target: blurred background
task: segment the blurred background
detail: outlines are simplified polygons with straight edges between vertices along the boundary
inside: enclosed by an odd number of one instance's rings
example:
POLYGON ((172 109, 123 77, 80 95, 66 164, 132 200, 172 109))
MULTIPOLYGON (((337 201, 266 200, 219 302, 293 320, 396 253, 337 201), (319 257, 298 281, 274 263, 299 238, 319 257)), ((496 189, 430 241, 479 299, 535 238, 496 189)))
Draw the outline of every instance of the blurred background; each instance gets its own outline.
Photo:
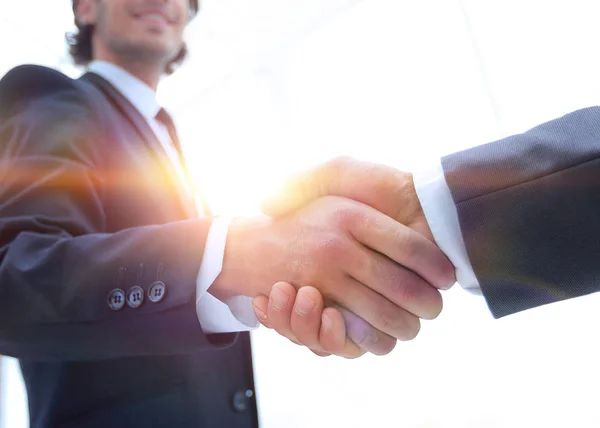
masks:
MULTIPOLYGON (((598 54, 600 3, 596 0, 420 0, 202 0, 202 9, 186 35, 192 55, 179 71, 162 83, 158 97, 176 119, 189 163, 215 212, 234 215, 256 213, 261 199, 291 172, 338 155, 348 155, 414 171, 432 165, 439 156, 516 133, 576 109, 598 104, 600 97, 600 58, 598 54)), ((483 300, 456 287, 445 295, 445 311, 437 320, 425 323, 417 340, 399 344, 391 355, 350 361, 334 358, 321 359, 262 328, 253 333, 257 390, 262 427, 417 427, 422 428, 479 427, 599 427, 596 389, 600 382, 600 350, 594 338, 600 325, 600 296, 594 295, 544 307, 494 321, 483 300)), ((72 30, 71 0, 31 0, 24 2, 0 0, 0 76, 19 63, 35 63, 55 67, 74 77, 80 74, 65 54, 64 32, 72 30)), ((3 358, 0 387, 0 428, 27 427, 26 397, 17 363, 12 358, 3 358)))

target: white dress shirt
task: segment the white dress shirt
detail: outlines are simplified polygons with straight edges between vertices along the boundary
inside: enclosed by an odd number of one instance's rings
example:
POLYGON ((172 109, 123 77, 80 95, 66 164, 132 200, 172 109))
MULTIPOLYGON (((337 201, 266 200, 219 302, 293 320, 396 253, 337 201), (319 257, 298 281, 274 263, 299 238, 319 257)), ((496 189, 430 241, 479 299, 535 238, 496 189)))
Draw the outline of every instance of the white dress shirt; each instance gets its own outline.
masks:
POLYGON ((436 243, 445 254, 455 267, 457 282, 465 289, 475 294, 481 295, 481 289, 470 262, 462 235, 455 205, 445 178, 442 166, 440 161, 431 169, 413 173, 414 185, 428 223, 436 243))
MULTIPOLYGON (((222 217, 217 217, 213 221, 206 240, 205 249, 196 283, 196 312, 204 333, 222 333, 251 330, 258 327, 259 323, 254 313, 250 298, 246 296, 237 296, 223 302, 207 292, 221 271, 228 229, 230 220, 222 217)), ((102 61, 93 61, 88 65, 88 70, 102 77, 110 83, 134 106, 145 119, 167 154, 190 197, 195 199, 199 215, 203 214, 202 204, 198 203, 198 199, 192 193, 187 180, 176 149, 172 142, 167 129, 156 117, 161 107, 158 103, 155 91, 140 80, 123 69, 111 63, 102 61)))

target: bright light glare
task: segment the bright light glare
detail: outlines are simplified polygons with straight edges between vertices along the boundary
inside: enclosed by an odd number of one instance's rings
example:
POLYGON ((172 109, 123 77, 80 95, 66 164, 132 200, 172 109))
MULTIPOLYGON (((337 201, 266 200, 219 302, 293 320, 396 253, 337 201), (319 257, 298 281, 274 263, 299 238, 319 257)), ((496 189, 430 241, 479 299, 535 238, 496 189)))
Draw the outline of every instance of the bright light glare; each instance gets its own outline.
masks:
MULTIPOLYGON (((251 2, 205 0, 202 12, 188 32, 192 54, 187 64, 161 86, 160 98, 176 119, 193 174, 216 214, 256 214, 261 198, 280 183, 287 173, 342 154, 413 170, 426 167, 441 155, 516 133, 577 108, 597 104, 600 93, 600 56, 595 54, 600 36, 600 3, 594 0, 549 1, 545 0, 464 1, 332 0, 263 0, 251 2)), ((600 427, 593 386, 599 384, 597 332, 600 319, 598 295, 573 300, 493 321, 483 300, 457 288, 446 294, 444 312, 437 321, 425 323, 418 339, 398 346, 391 356, 351 361, 320 359, 263 329, 253 334, 257 385, 263 428, 346 427, 524 428, 539 427, 600 427)), ((45 15, 35 26, 0 25, 0 33, 6 41, 23 35, 14 51, 4 51, 0 69, 5 70, 19 62, 39 62, 56 65, 71 73, 73 69, 54 60, 62 45, 61 31, 70 23, 57 5, 37 0, 45 15), (37 28, 44 37, 32 35, 30 28, 37 28), (43 43, 46 33, 59 35, 43 43)), ((22 386, 11 377, 2 394, 4 427, 24 427, 22 386)), ((10 8, 31 8, 31 3, 10 2, 10 8)))

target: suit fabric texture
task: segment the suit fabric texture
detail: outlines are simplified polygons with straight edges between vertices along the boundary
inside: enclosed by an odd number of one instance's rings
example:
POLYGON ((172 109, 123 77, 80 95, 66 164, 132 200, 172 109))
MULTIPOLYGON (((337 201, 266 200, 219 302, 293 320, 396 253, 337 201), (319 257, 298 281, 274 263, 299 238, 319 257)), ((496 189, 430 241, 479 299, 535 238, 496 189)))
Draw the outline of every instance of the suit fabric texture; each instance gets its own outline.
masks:
POLYGON ((195 310, 195 285, 211 217, 197 217, 194 202, 190 200, 167 155, 143 117, 118 91, 102 78, 89 72, 76 81, 52 69, 35 66, 21 66, 11 70, 0 82, 0 286, 5 296, 0 301, 0 353, 19 358, 28 393, 31 427, 229 427, 254 428, 258 426, 249 335, 245 333, 207 335, 202 330, 195 310), (142 306, 112 310, 107 303, 111 290, 122 289, 125 293, 134 286, 142 287, 145 297, 142 306), (159 280, 166 285, 164 297, 155 303, 148 298, 149 288, 159 280))
POLYGON ((442 158, 444 173, 456 206, 460 225, 469 258, 489 307, 496 318, 543 305, 600 291, 600 107, 589 107, 571 113, 533 128, 526 132, 442 158))

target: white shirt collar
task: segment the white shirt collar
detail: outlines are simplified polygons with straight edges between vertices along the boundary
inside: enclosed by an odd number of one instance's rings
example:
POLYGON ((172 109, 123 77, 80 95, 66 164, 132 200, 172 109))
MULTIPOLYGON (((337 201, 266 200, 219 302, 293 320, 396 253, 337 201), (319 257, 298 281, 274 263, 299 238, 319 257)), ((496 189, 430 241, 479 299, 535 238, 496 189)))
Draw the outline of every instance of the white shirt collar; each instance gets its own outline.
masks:
POLYGON ((96 74, 102 77, 110 83, 148 120, 153 120, 161 108, 157 100, 155 91, 143 82, 125 70, 118 66, 105 61, 91 61, 88 66, 88 71, 96 74))

